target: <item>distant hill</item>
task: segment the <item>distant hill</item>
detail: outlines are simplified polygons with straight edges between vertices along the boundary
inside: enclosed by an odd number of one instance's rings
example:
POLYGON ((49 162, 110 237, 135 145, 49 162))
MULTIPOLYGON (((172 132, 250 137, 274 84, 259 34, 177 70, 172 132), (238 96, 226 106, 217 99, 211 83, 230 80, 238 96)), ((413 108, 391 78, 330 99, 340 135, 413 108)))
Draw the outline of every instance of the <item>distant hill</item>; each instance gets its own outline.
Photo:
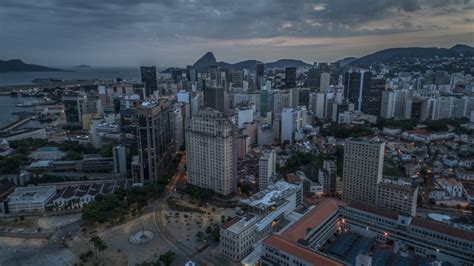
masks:
POLYGON ((437 57, 455 57, 460 56, 461 52, 465 56, 474 56, 474 48, 466 45, 458 44, 449 49, 445 48, 427 47, 418 47, 396 48, 391 48, 382 50, 362 57, 358 59, 351 62, 350 65, 357 66, 368 66, 374 63, 389 63, 406 58, 413 58, 425 59, 437 57))
POLYGON ((454 46, 449 49, 457 52, 460 53, 461 53, 465 56, 474 56, 474 47, 473 47, 466 45, 462 44, 458 44, 454 46))
POLYGON ((279 68, 294 67, 298 68, 299 67, 311 67, 312 65, 306 63, 301 60, 289 59, 281 59, 274 62, 265 63, 265 68, 272 69, 279 68))
POLYGON ((216 65, 217 65, 217 61, 215 57, 212 52, 207 52, 206 54, 199 59, 193 64, 193 68, 197 69, 200 72, 204 72, 208 70, 209 66, 216 65))
POLYGON ((52 72, 63 71, 65 70, 55 68, 51 68, 43 66, 31 64, 27 64, 22 61, 18 59, 11 59, 13 60, 8 60, 6 61, 0 60, 0 73, 17 72, 52 72))
POLYGON ((343 67, 347 66, 349 64, 358 59, 359 58, 353 57, 347 57, 336 61, 337 64, 338 62, 340 66, 343 67))
MULTIPOLYGON (((194 68, 201 72, 208 72, 209 66, 216 65, 222 68, 234 69, 239 70, 246 69, 250 69, 254 70, 257 63, 262 63, 257 60, 247 60, 235 63, 228 63, 222 61, 218 62, 212 52, 207 52, 204 56, 197 60, 193 65, 194 68)), ((291 67, 310 67, 311 65, 306 63, 301 60, 287 59, 281 59, 274 62, 265 63, 265 68, 268 69, 280 68, 291 67)))
POLYGON ((91 66, 89 65, 82 64, 80 65, 74 66, 74 68, 91 68, 91 66))

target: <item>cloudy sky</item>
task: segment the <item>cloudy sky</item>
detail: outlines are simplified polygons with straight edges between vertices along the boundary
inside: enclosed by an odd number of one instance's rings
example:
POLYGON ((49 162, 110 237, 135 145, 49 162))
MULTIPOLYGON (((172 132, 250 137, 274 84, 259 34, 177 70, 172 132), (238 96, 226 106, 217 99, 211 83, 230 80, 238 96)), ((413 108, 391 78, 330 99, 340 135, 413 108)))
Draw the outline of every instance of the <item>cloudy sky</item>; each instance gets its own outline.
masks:
POLYGON ((67 66, 79 64, 87 64, 99 66, 134 66, 142 64, 155 64, 159 66, 180 66, 192 63, 207 51, 213 51, 218 60, 233 62, 253 58, 264 61, 286 58, 302 59, 307 62, 336 60, 348 56, 361 56, 387 47, 426 46, 449 47, 457 43, 474 44, 474 0, 165 0, 0 0, 0 59, 20 58, 28 62, 56 66, 67 66))

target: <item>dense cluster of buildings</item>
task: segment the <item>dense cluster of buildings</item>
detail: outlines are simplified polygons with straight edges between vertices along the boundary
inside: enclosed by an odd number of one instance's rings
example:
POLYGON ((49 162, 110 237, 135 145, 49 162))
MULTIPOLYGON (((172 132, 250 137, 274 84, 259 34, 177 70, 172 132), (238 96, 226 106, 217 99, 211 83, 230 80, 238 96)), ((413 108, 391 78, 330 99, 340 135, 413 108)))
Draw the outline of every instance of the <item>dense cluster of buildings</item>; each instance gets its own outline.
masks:
MULTIPOLYGON (((426 265, 448 263, 452 265, 474 265, 474 234, 470 226, 460 226, 455 222, 431 221, 425 213, 442 206, 465 208, 474 205, 473 137, 469 130, 474 127, 474 80, 471 75, 441 71, 412 72, 396 71, 395 77, 387 65, 369 68, 343 67, 336 63, 321 63, 299 68, 266 69, 264 64, 257 62, 254 69, 226 69, 213 64, 204 68, 169 69, 168 78, 161 78, 155 67, 140 67, 141 82, 118 81, 90 88, 67 88, 62 97, 62 113, 52 106, 51 112, 62 114, 63 135, 51 129, 41 134, 57 141, 72 140, 91 145, 96 149, 111 148, 110 156, 86 155, 76 160, 65 160, 66 152, 54 147, 42 147, 29 154, 30 164, 24 169, 37 175, 112 178, 106 181, 81 182, 58 188, 54 186, 19 187, 2 195, 3 211, 11 213, 44 212, 48 203, 56 209, 79 208, 95 199, 95 195, 112 193, 118 188, 129 188, 138 183, 168 183, 182 149, 186 154, 186 185, 214 192, 214 200, 238 199, 238 215, 221 225, 219 247, 222 255, 245 265, 426 265), (370 134, 360 137, 336 138, 338 131, 321 135, 322 130, 342 128, 350 133, 361 125, 370 128, 370 134), (456 125, 440 131, 421 124, 444 119, 458 119, 456 125), (292 156, 302 154, 311 160, 305 165, 289 165, 292 156), (397 120, 410 121, 415 128, 409 129, 397 126, 397 120), (374 128, 380 118, 396 125, 374 128), (422 216, 417 210, 418 206, 424 208, 422 216), (245 192, 243 184, 251 187, 245 192)), ((7 141, 2 141, 0 151, 8 155, 12 152, 7 141)))

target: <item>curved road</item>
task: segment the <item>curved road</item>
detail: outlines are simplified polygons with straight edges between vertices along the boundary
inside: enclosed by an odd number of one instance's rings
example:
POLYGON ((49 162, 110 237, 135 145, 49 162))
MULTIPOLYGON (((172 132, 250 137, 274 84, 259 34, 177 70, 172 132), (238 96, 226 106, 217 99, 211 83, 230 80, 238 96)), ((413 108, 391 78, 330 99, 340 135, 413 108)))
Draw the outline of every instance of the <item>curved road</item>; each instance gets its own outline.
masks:
POLYGON ((185 179, 185 173, 186 157, 184 153, 180 162, 176 172, 172 177, 169 183, 165 188, 164 193, 156 202, 154 206, 154 220, 155 226, 157 230, 169 244, 173 247, 180 253, 185 256, 189 260, 194 259, 202 263, 209 265, 216 265, 231 264, 226 260, 225 261, 219 256, 215 256, 204 258, 196 251, 183 244, 179 241, 170 233, 166 227, 163 217, 161 213, 166 210, 167 205, 167 201, 174 190, 176 186, 179 181, 183 182, 185 179))

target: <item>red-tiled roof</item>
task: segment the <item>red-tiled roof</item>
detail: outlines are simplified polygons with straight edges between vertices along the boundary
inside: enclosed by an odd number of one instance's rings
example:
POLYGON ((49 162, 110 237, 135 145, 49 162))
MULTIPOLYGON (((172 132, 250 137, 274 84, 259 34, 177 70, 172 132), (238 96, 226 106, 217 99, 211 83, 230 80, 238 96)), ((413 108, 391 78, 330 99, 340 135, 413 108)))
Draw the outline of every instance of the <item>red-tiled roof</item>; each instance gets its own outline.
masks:
POLYGON ((413 225, 417 226, 441 233, 462 239, 470 241, 474 241, 474 232, 459 229, 437 222, 420 218, 416 217, 413 217, 411 223, 413 225))
POLYGON ((303 260, 314 265, 335 266, 343 265, 343 264, 322 255, 298 246, 296 244, 286 241, 288 240, 283 239, 276 235, 272 235, 265 240, 264 243, 269 246, 303 260))
POLYGON ((291 242, 295 242, 306 237, 307 228, 314 228, 316 227, 331 215, 331 213, 336 212, 340 206, 344 206, 346 204, 344 202, 334 199, 326 199, 317 205, 306 214, 302 218, 292 225, 281 234, 281 237, 291 242))
POLYGON ((355 201, 351 201, 347 206, 353 208, 372 213, 381 216, 391 219, 397 220, 398 218, 398 212, 394 211, 384 208, 377 207, 373 205, 363 203, 355 201))

